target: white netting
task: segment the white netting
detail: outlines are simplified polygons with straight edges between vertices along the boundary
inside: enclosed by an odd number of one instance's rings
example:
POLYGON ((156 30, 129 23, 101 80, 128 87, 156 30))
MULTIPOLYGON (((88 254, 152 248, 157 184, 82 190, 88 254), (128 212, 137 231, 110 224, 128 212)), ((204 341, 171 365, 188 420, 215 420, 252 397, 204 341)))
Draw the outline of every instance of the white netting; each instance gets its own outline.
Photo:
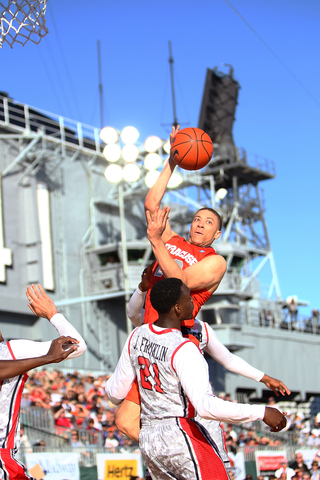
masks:
POLYGON ((17 42, 24 46, 29 40, 37 44, 42 40, 40 39, 48 33, 48 30, 45 25, 45 16, 47 0, 9 0, 7 6, 4 6, 0 1, 0 49, 5 41, 13 48, 13 43, 17 42))

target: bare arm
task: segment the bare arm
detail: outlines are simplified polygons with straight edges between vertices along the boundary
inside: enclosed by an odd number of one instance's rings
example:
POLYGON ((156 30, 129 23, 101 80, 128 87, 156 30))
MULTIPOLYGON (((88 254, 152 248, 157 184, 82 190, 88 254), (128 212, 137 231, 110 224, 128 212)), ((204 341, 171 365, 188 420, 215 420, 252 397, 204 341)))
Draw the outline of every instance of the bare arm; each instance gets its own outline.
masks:
MULTIPOLYGON (((145 211, 149 211, 152 219, 156 208, 160 208, 162 199, 165 193, 168 183, 174 170, 176 165, 171 157, 170 157, 163 169, 159 177, 155 183, 150 189, 146 197, 145 202, 145 211)), ((165 243, 174 233, 171 229, 169 222, 167 222, 166 227, 163 233, 163 239, 165 243)), ((178 128, 172 127, 172 132, 170 135, 170 142, 179 130, 180 126, 176 127, 178 128)))
POLYGON ((147 231, 147 235, 152 247, 155 256, 159 264, 165 278, 175 277, 180 279, 192 290, 199 290, 205 288, 212 293, 216 290, 220 283, 226 270, 226 261, 221 255, 212 255, 187 268, 182 270, 173 259, 168 252, 162 237, 162 233, 168 218, 170 210, 167 206, 162 209, 164 210, 156 209, 153 219, 147 210, 146 215, 148 226, 147 231))
POLYGON ((73 346, 67 350, 62 346, 66 344, 77 344, 78 340, 68 337, 63 336, 53 340, 47 354, 43 356, 34 358, 30 358, 19 360, 0 360, 0 379, 3 380, 25 373, 27 371, 37 367, 51 363, 59 363, 65 359, 78 348, 73 346))

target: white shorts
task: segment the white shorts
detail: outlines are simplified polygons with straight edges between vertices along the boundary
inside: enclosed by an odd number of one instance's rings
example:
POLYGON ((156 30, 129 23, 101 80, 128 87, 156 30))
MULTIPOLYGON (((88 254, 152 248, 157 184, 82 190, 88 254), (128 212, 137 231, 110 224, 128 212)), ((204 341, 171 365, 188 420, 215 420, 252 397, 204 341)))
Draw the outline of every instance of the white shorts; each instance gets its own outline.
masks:
POLYGON ((227 448, 224 441, 224 433, 220 425, 219 421, 205 419, 197 415, 194 419, 201 424, 208 432, 213 441, 216 445, 219 452, 220 456, 224 463, 226 468, 230 468, 231 466, 229 457, 227 452, 227 448))
POLYGON ((170 479, 181 480, 228 480, 228 476, 223 462, 210 438, 200 424, 191 419, 183 418, 168 418, 160 420, 152 420, 147 423, 143 421, 139 438, 139 445, 145 464, 154 480, 166 480, 170 479))

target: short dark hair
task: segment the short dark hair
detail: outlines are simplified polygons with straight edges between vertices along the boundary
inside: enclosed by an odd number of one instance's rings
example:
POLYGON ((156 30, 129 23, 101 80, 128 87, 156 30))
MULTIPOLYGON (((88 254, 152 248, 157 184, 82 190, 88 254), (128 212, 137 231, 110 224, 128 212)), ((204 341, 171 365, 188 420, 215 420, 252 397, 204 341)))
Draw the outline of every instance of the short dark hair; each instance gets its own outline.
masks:
POLYGON ((218 222, 218 230, 221 231, 222 225, 222 218, 219 213, 215 210, 209 207, 202 207, 196 212, 194 216, 196 216, 198 212, 205 210, 207 210, 211 212, 217 218, 218 222))
POLYGON ((179 301, 181 294, 182 281, 177 278, 166 278, 158 281, 152 288, 150 294, 150 298, 151 304, 156 311, 160 314, 164 314, 169 312, 174 305, 179 301))

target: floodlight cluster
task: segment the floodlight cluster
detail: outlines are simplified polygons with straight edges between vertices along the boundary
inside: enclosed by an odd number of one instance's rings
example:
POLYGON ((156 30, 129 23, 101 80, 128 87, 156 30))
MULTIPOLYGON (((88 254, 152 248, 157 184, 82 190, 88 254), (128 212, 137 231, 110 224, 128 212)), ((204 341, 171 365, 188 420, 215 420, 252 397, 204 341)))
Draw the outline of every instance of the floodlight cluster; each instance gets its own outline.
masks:
MULTIPOLYGON (((163 140, 156 136, 149 136, 143 144, 137 145, 139 134, 138 130, 134 127, 130 126, 125 127, 122 131, 118 131, 112 127, 106 126, 100 132, 100 138, 105 144, 103 151, 103 155, 109 163, 105 171, 105 176, 108 181, 112 183, 118 183, 122 181, 133 183, 137 181, 143 173, 146 185, 150 188, 156 181, 160 173, 158 170, 163 163, 161 153, 170 153, 170 142, 163 140)), ((182 178, 180 174, 174 172, 167 187, 175 188, 182 182, 182 178)))

